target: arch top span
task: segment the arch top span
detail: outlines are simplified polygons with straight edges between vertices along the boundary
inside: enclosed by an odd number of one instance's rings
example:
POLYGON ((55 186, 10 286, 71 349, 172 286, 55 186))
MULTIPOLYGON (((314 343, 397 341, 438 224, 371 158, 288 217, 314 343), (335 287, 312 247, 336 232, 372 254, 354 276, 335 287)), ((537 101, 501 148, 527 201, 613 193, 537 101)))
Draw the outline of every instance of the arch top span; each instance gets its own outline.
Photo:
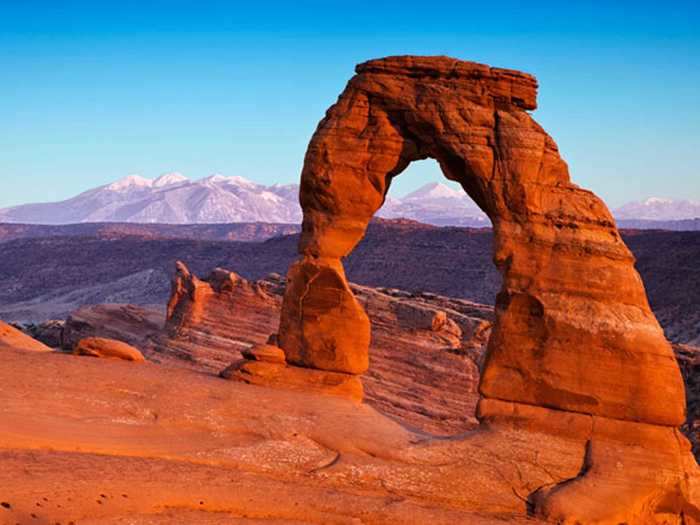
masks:
MULTIPOLYGON (((569 183, 568 170, 554 142, 530 116, 527 110, 536 108, 537 80, 528 74, 445 57, 398 56, 368 61, 357 66, 357 73, 320 123, 309 144, 301 177, 301 203, 305 213, 301 251, 310 255, 340 257, 347 255, 361 238, 370 219, 382 204, 391 181, 413 161, 434 157, 447 178, 458 182, 494 223, 517 215, 524 216, 535 210, 523 197, 523 181, 528 182, 531 193, 537 191, 536 185, 569 183)), ((612 220, 603 205, 599 214, 612 225, 612 220)))
POLYGON ((382 74, 394 77, 406 77, 434 81, 441 80, 464 83, 464 88, 474 92, 480 92, 497 100, 502 100, 526 110, 534 110, 537 106, 537 92, 538 84, 536 78, 532 75, 515 70, 493 67, 480 63, 460 60, 445 56, 420 56, 403 55, 370 60, 357 65, 355 69, 357 74, 382 74))

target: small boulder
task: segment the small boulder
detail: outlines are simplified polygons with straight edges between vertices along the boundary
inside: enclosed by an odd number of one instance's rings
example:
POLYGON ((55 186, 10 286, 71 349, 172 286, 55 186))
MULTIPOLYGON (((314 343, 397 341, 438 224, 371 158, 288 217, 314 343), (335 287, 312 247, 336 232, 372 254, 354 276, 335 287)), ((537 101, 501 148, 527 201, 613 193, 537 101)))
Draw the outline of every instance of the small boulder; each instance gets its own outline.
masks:
POLYGON ((142 362, 146 360, 140 351, 134 347, 123 342, 111 339, 96 337, 88 337, 80 340, 75 346, 72 354, 79 355, 106 358, 115 358, 129 361, 142 362))

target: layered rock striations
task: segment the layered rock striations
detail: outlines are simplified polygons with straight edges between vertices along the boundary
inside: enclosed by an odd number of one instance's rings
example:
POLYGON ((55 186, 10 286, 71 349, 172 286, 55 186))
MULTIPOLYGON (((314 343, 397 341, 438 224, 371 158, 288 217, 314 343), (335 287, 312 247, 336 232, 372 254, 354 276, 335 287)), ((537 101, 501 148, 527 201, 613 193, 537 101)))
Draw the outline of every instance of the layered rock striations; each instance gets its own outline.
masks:
POLYGON ((389 185, 412 161, 434 157, 447 178, 458 182, 489 217, 494 227, 494 261, 504 280, 496 301, 496 316, 481 380, 481 418, 494 428, 504 425, 553 433, 562 432, 561 419, 570 420, 575 437, 586 444, 580 475, 529 495, 538 515, 567 523, 655 523, 665 514, 687 515, 697 487, 688 483, 698 475, 687 441, 677 429, 686 419, 683 382, 671 348, 651 310, 632 255, 620 237, 610 212, 597 196, 573 184, 555 143, 527 112, 536 108, 536 81, 531 75, 443 57, 401 56, 361 63, 336 104, 329 109, 310 141, 301 176, 300 199, 304 213, 298 260, 290 267, 280 322, 279 343, 292 365, 337 373, 362 374, 368 368, 369 320, 346 281, 342 261, 360 241, 369 222, 384 201, 389 185))
MULTIPOLYGON (((282 360, 271 357, 285 354, 274 351, 286 279, 274 274, 263 280, 250 282, 233 273, 220 269, 201 279, 194 275, 183 262, 177 264, 164 332, 157 336, 145 331, 141 344, 149 360, 166 364, 180 363, 195 369, 254 384, 283 386, 299 390, 311 390, 357 398, 364 392, 367 403, 409 425, 432 434, 445 435, 458 433, 474 428, 479 370, 493 316, 492 308, 463 300, 428 294, 413 294, 398 290, 349 285, 354 295, 363 306, 371 323, 371 365, 360 384, 355 376, 338 372, 291 368, 282 360)), ((82 318, 90 317, 84 308, 82 318)), ((134 328, 124 330, 128 334, 135 332, 134 328)))
POLYGON ((279 294, 274 293, 275 284, 262 281, 249 281, 232 272, 217 268, 202 280, 194 275, 184 263, 177 261, 175 274, 171 286, 171 294, 167 308, 165 326, 166 339, 161 338, 158 345, 161 355, 183 357, 212 372, 217 372, 227 365, 244 350, 254 345, 264 343, 278 322, 279 294))

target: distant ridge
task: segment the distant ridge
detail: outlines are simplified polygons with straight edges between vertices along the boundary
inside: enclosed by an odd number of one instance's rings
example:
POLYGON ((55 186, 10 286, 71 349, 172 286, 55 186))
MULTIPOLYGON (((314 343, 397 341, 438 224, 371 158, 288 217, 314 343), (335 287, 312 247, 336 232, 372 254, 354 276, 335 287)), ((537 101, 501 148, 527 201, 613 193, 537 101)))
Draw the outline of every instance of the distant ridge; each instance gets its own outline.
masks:
POLYGON ((618 227, 622 229, 657 230, 682 231, 700 231, 700 218, 692 219, 670 220, 620 219, 617 222, 618 227))
POLYGON ((679 221, 691 219, 700 219, 700 202, 689 200, 677 200, 652 197, 645 200, 632 202, 626 204, 613 211, 618 221, 627 221, 631 220, 640 221, 679 221))
POLYGON ((299 224, 253 222, 249 223, 187 224, 175 224, 106 222, 104 223, 82 223, 62 225, 51 225, 8 223, 0 223, 0 243, 11 241, 16 239, 66 237, 75 237, 105 239, 120 239, 127 238, 149 240, 184 239, 204 241, 236 241, 257 242, 284 235, 297 233, 301 229, 299 224))
POLYGON ((0 221, 16 223, 41 224, 64 224, 90 222, 119 222, 181 224, 250 222, 296 223, 301 221, 301 212, 296 199, 298 188, 294 185, 282 185, 264 186, 240 177, 226 177, 218 174, 193 182, 179 173, 166 173, 154 180, 135 175, 131 175, 112 183, 87 191, 67 200, 53 203, 28 204, 0 210, 0 221))
MULTIPOLYGON (((192 181, 178 172, 170 172, 153 179, 131 175, 60 202, 28 204, 0 209, 0 222, 49 225, 92 223, 187 224, 224 224, 241 223, 300 224, 302 215, 298 200, 298 184, 266 186, 239 176, 226 176, 218 174, 192 181)), ((490 227, 490 220, 466 194, 457 188, 435 182, 431 182, 400 198, 389 196, 377 215, 386 218, 405 218, 439 226, 490 227)), ((688 200, 675 200, 652 197, 643 201, 628 203, 613 211, 620 227, 639 229, 698 230, 700 226, 700 203, 688 200)))

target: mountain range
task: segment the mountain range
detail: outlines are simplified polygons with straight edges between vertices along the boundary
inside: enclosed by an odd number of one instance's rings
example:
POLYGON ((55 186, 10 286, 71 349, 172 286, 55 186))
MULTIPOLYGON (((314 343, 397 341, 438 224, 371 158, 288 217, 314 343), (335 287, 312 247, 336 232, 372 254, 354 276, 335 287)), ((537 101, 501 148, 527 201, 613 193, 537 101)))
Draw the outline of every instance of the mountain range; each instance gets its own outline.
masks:
MULTIPOLYGON (((213 175, 199 180, 191 180, 174 171, 153 179, 131 175, 112 183, 89 190, 69 199, 60 202, 25 204, 0 210, 0 222, 50 225, 107 222, 177 224, 207 224, 255 222, 272 223, 300 223, 302 215, 298 200, 298 185, 294 184, 265 186, 238 176, 213 175)), ((386 218, 407 218, 434 225, 480 227, 490 226, 489 219, 464 192, 443 184, 432 182, 400 198, 389 196, 377 215, 386 218)), ((621 226, 627 228, 693 230, 700 229, 700 202, 664 199, 653 197, 639 202, 631 202, 612 211, 621 226)))
POLYGON ((64 224, 90 222, 123 222, 177 224, 256 222, 296 223, 301 221, 301 211, 297 199, 298 185, 280 185, 264 186, 240 177, 226 177, 218 174, 198 180, 191 181, 179 173, 167 173, 153 180, 136 175, 131 175, 112 183, 89 190, 67 200, 50 203, 27 204, 0 210, 0 221, 17 223, 44 224, 64 224))

